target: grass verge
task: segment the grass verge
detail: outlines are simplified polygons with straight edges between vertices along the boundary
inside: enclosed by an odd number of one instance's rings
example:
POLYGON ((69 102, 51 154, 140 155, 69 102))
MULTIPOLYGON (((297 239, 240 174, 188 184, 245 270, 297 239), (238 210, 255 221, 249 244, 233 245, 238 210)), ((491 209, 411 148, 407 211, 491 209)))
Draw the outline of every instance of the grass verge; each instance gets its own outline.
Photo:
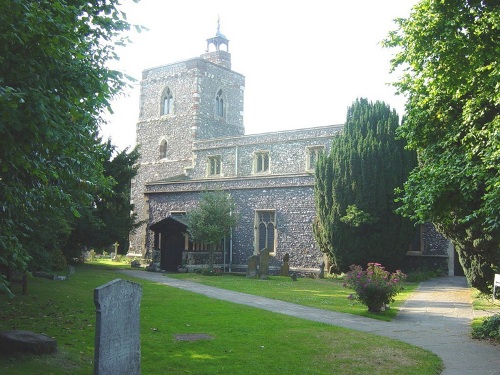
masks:
POLYGON ((389 310, 379 313, 368 312, 367 307, 358 302, 354 302, 346 298, 354 291, 343 287, 341 280, 332 278, 320 279, 300 278, 296 281, 292 281, 290 277, 272 276, 267 280, 249 279, 245 277, 226 274, 222 276, 205 276, 194 273, 183 273, 179 274, 168 274, 167 276, 196 282, 225 289, 247 293, 312 307, 364 316, 381 320, 390 321, 397 315, 399 308, 413 291, 418 287, 418 283, 405 283, 404 290, 396 297, 389 310))
POLYGON ((87 265, 78 267, 75 274, 66 281, 55 281, 38 278, 29 279, 29 296, 18 295, 12 300, 1 294, 0 330, 25 329, 55 337, 58 343, 58 354, 43 356, 0 356, 0 373, 12 375, 39 374, 91 374, 93 367, 95 309, 92 289, 118 277, 143 284, 143 296, 141 304, 141 329, 142 373, 148 375, 173 373, 182 374, 256 374, 269 373, 316 374, 439 374, 441 366, 441 360, 432 353, 395 340, 284 316, 253 308, 210 299, 204 296, 116 274, 112 269, 87 265), (212 336, 212 340, 188 341, 176 341, 175 334, 203 333, 212 336))

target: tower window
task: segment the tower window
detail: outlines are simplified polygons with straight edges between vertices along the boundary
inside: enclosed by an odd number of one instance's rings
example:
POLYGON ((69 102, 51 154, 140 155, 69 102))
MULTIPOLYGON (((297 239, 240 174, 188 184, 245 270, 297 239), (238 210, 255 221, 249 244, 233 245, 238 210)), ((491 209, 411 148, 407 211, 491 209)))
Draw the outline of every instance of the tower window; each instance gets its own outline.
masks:
POLYGON ((163 159, 167 157, 167 144, 166 140, 162 140, 160 144, 159 151, 159 155, 160 159, 163 159))
POLYGON ((209 176, 213 176, 220 175, 221 173, 221 157, 219 156, 210 156, 209 158, 208 156, 207 167, 207 175, 209 176))
POLYGON ((173 113, 173 97, 171 92, 169 88, 166 88, 166 89, 163 96, 163 101, 162 105, 163 105, 162 111, 162 115, 168 115, 173 113))
POLYGON ((255 223, 254 227, 255 245, 256 247, 255 252, 257 253, 261 251, 265 248, 269 250, 269 253, 275 253, 277 239, 276 216, 276 212, 273 210, 256 210, 255 213, 255 223))
POLYGON ((225 113, 224 108, 224 103, 222 90, 219 90, 216 97, 215 107, 215 111, 216 115, 220 117, 224 117, 225 113))
POLYGON ((306 148, 306 169, 310 171, 315 169, 318 160, 321 155, 324 151, 324 146, 315 146, 311 147, 306 148))
POLYGON ((254 173, 262 173, 269 172, 270 161, 269 158, 269 152, 267 151, 260 151, 254 153, 253 168, 254 173))

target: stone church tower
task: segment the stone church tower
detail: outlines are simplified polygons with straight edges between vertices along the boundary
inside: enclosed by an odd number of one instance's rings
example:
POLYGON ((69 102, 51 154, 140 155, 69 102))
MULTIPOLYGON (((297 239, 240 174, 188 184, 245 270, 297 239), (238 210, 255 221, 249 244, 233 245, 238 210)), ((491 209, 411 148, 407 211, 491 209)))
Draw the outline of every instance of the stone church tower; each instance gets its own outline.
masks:
MULTIPOLYGON (((193 156, 193 142, 208 139, 237 136, 244 135, 243 114, 243 101, 245 80, 244 76, 231 70, 231 56, 229 52, 229 41, 220 31, 220 24, 218 24, 216 35, 207 40, 207 51, 199 57, 149 69, 143 70, 140 91, 140 111, 136 129, 136 139, 141 155, 138 174, 132 182, 132 199, 138 219, 147 221, 149 213, 144 194, 145 185, 150 182, 185 176, 195 167, 197 162, 193 156)), ((135 233, 131 234, 129 254, 145 256, 146 225, 142 225, 135 233)))

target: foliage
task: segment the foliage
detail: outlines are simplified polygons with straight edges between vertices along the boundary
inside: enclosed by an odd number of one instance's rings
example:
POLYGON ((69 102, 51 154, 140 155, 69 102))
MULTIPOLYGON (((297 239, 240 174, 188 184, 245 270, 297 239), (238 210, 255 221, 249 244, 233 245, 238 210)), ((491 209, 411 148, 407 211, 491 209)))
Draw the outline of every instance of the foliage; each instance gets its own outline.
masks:
POLYGON ((395 111, 382 102, 369 102, 365 99, 357 99, 348 110, 344 131, 333 139, 331 154, 320 157, 316 169, 315 194, 316 218, 313 227, 315 237, 322 251, 327 254, 340 271, 348 271, 350 264, 364 264, 375 261, 381 262, 394 269, 401 267, 402 260, 412 239, 415 228, 410 221, 395 214, 394 189, 403 185, 409 172, 416 164, 416 154, 404 150, 405 142, 396 139, 395 134, 399 124, 399 118, 395 111))
POLYGON ((485 318, 480 325, 474 326, 472 334, 473 338, 482 339, 492 339, 496 340, 500 342, 500 314, 495 314, 495 315, 485 318))
POLYGON ((125 76, 106 67, 107 62, 116 58, 115 47, 127 41, 119 35, 130 28, 124 14, 117 9, 118 1, 76 0, 70 2, 59 0, 0 0, 0 244, 0 265, 19 270, 27 269, 30 256, 44 258, 46 252, 57 249, 70 230, 69 222, 79 215, 78 206, 89 204, 94 191, 111 189, 111 180, 103 175, 105 152, 97 137, 103 111, 109 107, 110 100, 124 85, 125 76))
POLYGON ((416 269, 409 272, 407 272, 407 276, 406 281, 409 282, 417 282, 419 283, 433 278, 445 276, 444 272, 440 269, 433 269, 424 268, 420 269, 416 269))
POLYGON ((221 243, 224 238, 230 236, 230 230, 236 226, 239 220, 239 215, 232 197, 228 193, 221 191, 202 192, 198 207, 187 213, 188 227, 188 233, 193 241, 208 244, 211 255, 209 268, 213 268, 214 260, 214 252, 217 245, 221 243))
POLYGON ((109 140, 105 146, 106 159, 103 164, 104 168, 104 176, 112 180, 112 189, 101 189, 92 195, 92 203, 79 208, 80 216, 73 221, 71 233, 63 248, 68 258, 78 258, 84 250, 92 247, 99 248, 110 248, 115 242, 119 243, 119 252, 126 253, 128 249, 128 234, 141 224, 136 222, 136 214, 130 216, 133 206, 130 202, 130 181, 138 173, 136 164, 139 157, 138 147, 128 153, 128 148, 118 153, 109 140))
POLYGON ((402 290, 404 281, 407 276, 399 270, 391 274, 387 271, 378 263, 368 263, 367 269, 363 270, 361 266, 355 265, 351 265, 350 270, 345 276, 345 286, 354 289, 355 295, 350 295, 349 298, 358 300, 363 304, 367 306, 369 310, 374 312, 379 311, 387 304, 393 301, 395 296, 402 290))
POLYGON ((392 63, 393 70, 401 69, 402 75, 395 84, 399 92, 407 95, 406 120, 398 133, 407 140, 409 148, 418 151, 419 166, 412 171, 400 195, 401 208, 399 212, 418 222, 433 222, 438 230, 454 243, 469 283, 485 292, 491 287, 494 271, 500 266, 500 165, 498 161, 500 156, 499 127, 500 91, 498 87, 500 76, 499 62, 500 50, 499 45, 500 3, 493 1, 476 1, 454 0, 445 1, 423 0, 413 8, 410 18, 397 20, 398 30, 391 32, 384 42, 385 46, 398 48, 392 63))

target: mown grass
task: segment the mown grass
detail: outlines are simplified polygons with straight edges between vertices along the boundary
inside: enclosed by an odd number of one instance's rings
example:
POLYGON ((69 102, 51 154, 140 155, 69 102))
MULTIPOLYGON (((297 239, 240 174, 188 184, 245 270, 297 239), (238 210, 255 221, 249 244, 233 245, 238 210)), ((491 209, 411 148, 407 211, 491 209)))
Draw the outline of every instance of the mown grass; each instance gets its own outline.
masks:
POLYGON ((222 276, 205 276, 194 273, 182 273, 178 274, 168 274, 167 276, 196 282, 225 289, 237 291, 317 308, 364 316, 376 319, 390 321, 397 315, 399 308, 413 291, 418 287, 418 283, 405 283, 404 290, 396 297, 389 310, 379 313, 368 312, 367 307, 358 302, 351 301, 347 298, 354 291, 343 287, 341 279, 329 278, 322 279, 300 278, 296 281, 292 281, 290 277, 278 276, 272 276, 267 280, 254 279, 226 274, 222 276))
POLYGON ((482 293, 473 287, 472 291, 473 305, 473 309, 478 310, 484 310, 500 312, 500 301, 498 298, 493 301, 492 294, 488 294, 482 293))
POLYGON ((437 356, 425 350, 390 339, 284 316, 253 308, 210 299, 204 296, 117 274, 113 269, 87 265, 77 267, 76 272, 68 281, 55 281, 38 278, 29 279, 29 296, 18 295, 13 299, 0 295, 0 330, 22 329, 46 334, 57 339, 58 354, 43 356, 0 356, 0 373, 12 375, 39 374, 92 374, 95 324, 94 288, 118 277, 138 282, 143 285, 143 297, 141 303, 141 366, 143 374, 279 374, 283 373, 298 374, 438 374, 442 363, 437 356), (202 333, 210 335, 214 339, 197 341, 176 341, 175 334, 202 333))
MULTIPOLYGON (((500 314, 500 300, 498 299, 493 300, 492 294, 481 293, 478 289, 472 289, 473 307, 474 310, 483 310, 492 312, 496 314, 500 314)), ((471 324, 472 334, 473 337, 479 339, 486 339, 500 343, 500 337, 498 333, 494 338, 489 337, 487 338, 481 337, 477 333, 484 330, 483 324, 484 326, 487 317, 477 317, 479 318, 474 318, 471 324)))

